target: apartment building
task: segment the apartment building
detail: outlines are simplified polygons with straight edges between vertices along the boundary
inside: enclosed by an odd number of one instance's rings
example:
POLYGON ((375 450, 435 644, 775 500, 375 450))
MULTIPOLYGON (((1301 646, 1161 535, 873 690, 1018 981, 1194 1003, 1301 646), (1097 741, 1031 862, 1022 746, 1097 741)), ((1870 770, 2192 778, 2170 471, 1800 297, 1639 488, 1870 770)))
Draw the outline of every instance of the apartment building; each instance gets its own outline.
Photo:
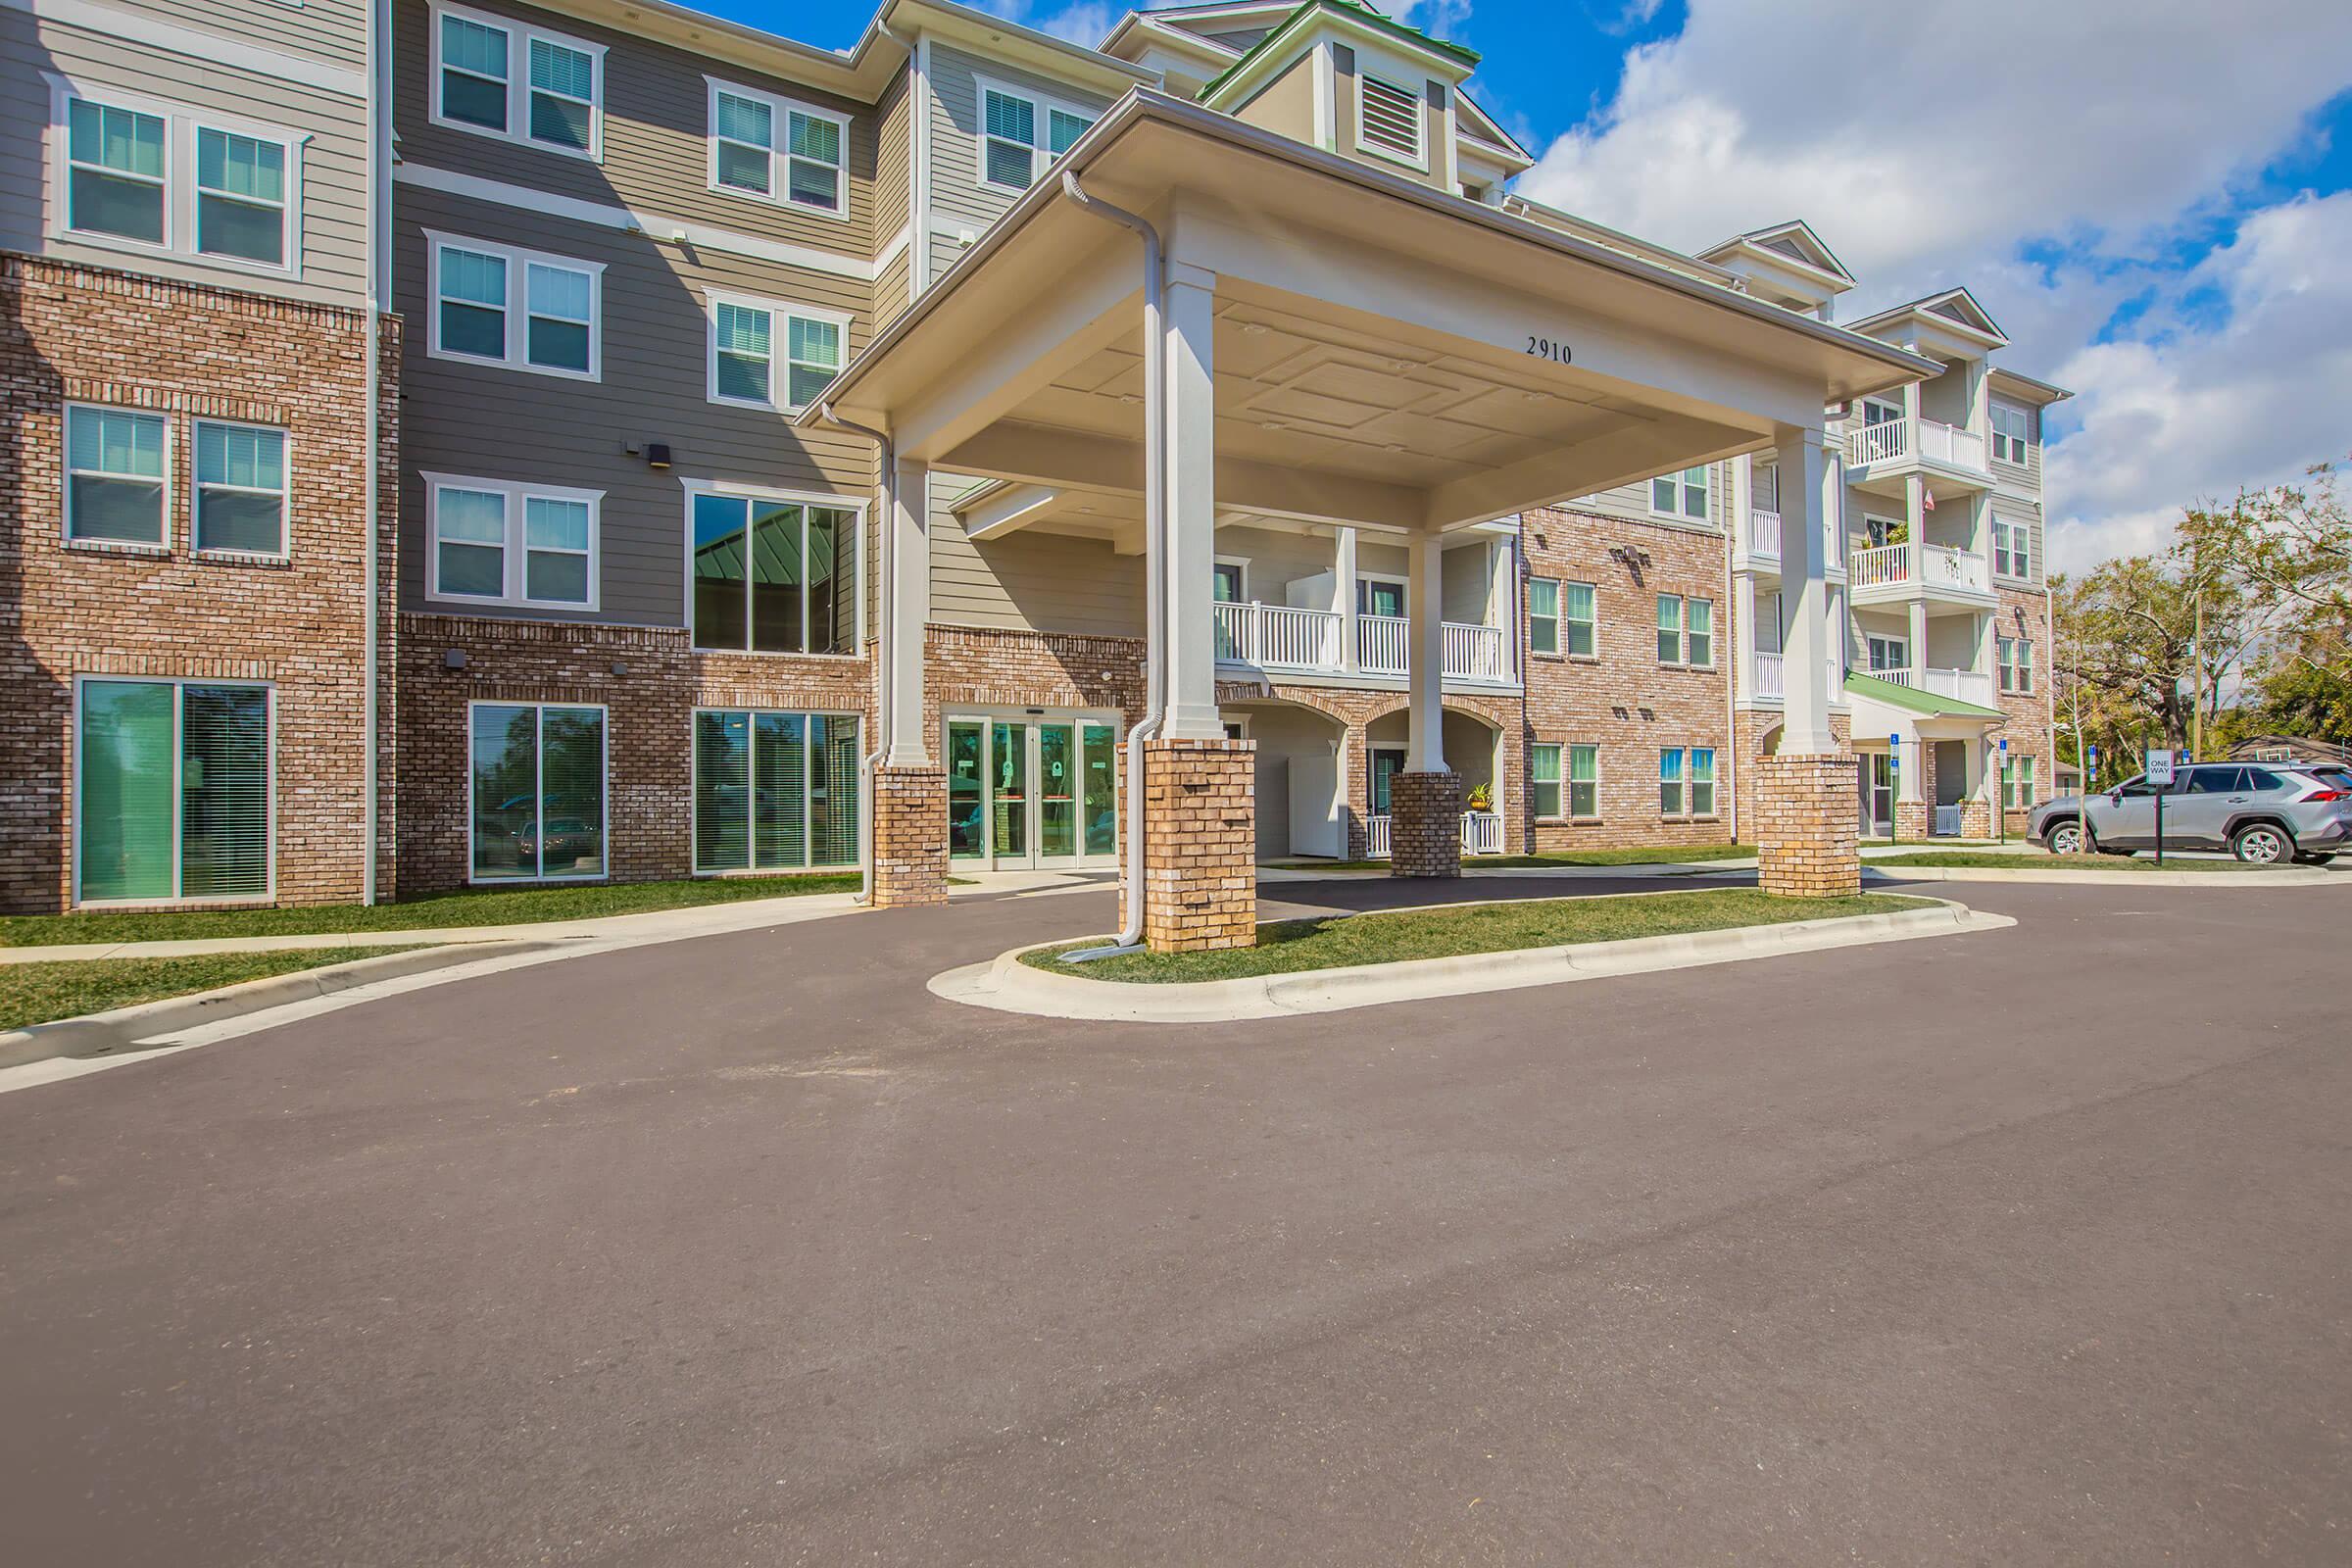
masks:
POLYGON ((375 891, 368 843, 394 785, 367 739, 393 697, 385 663, 389 630, 374 595, 371 452, 398 461, 387 404, 399 324, 380 318, 370 15, 357 0, 78 0, 0 9, 0 907, 27 910, 119 905, 356 901, 375 891))

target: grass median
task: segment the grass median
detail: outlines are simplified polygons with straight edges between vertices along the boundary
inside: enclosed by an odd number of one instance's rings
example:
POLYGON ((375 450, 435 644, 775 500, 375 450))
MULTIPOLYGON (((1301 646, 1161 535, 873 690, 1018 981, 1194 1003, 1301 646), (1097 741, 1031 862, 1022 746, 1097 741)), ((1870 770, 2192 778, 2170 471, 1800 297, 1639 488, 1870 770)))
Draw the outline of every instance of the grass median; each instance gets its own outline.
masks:
POLYGON ((1174 955, 1137 953, 1074 965, 1058 962, 1058 955, 1093 943, 1072 943, 1026 955, 1022 961, 1041 969, 1098 980, 1153 983, 1209 981, 1432 958, 1897 912, 1931 906, 1934 901, 1878 894, 1820 900, 1782 898, 1751 889, 1717 890, 1544 900, 1311 918, 1261 924, 1255 948, 1174 955))
MULTIPOLYGON (((1463 857, 1462 864, 1469 869, 1512 869, 1561 866, 1595 867, 1647 864, 1676 864, 1753 859, 1757 852, 1751 844, 1643 847, 1507 856, 1463 857)), ((1276 868, 1297 871, 1336 870, 1353 871, 1390 869, 1391 860, 1333 861, 1293 859, 1268 863, 1276 868)))
POLYGON ((199 956, 186 957, 70 960, 0 965, 0 1031, 156 1001, 200 993, 260 979, 413 950, 411 946, 320 949, 199 956))
POLYGON ((771 877, 705 878, 637 883, 469 890, 372 906, 337 905, 210 910, 85 910, 66 914, 0 917, 0 947, 17 947, 268 936, 390 932, 588 919, 758 900, 857 891, 860 875, 851 872, 771 877))
POLYGON ((1881 870, 1910 866, 1933 868, 1968 868, 2104 871, 2125 873, 2162 871, 2216 872, 2266 871, 2286 868, 2282 865, 2257 865, 2230 859, 2196 859, 2168 857, 2160 867, 2151 857, 2130 858, 2097 854, 2083 855, 2006 854, 1997 852, 1928 851, 1870 857, 1864 863, 1867 868, 1881 870))

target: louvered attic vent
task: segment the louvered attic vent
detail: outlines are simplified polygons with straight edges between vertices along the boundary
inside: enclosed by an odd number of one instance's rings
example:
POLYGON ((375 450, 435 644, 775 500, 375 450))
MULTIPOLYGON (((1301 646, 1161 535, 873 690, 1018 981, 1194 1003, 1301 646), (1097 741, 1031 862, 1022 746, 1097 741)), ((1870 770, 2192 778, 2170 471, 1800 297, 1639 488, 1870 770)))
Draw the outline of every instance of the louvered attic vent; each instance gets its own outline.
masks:
POLYGON ((1360 77, 1361 137, 1365 142, 1418 161, 1421 154, 1421 105, 1419 95, 1374 75, 1366 74, 1360 77))

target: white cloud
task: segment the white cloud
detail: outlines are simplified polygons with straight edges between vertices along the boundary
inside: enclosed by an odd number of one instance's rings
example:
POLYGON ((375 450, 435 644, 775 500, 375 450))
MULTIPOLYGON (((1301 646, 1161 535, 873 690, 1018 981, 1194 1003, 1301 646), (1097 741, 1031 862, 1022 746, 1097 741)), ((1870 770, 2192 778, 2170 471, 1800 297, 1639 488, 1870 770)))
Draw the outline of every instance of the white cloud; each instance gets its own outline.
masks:
POLYGON ((1090 49, 1098 45, 1130 7, 1105 0, 1077 0, 1064 4, 1043 3, 1038 0, 968 0, 979 9, 1090 49))
POLYGON ((1861 281, 1839 308, 1846 317, 1964 281, 2011 334, 2004 362, 2080 389, 2068 412, 2083 428, 2049 454, 2055 560, 2075 565, 2151 541, 2184 500, 2284 476, 2343 446, 2344 383, 2327 349, 2352 326, 2352 295, 2309 269, 2308 234, 2337 231, 2332 200, 2259 212, 2193 278, 2233 302, 2229 324, 2208 330, 2179 309, 2162 243, 2195 223, 2230 213, 2248 177, 2295 144, 2312 113, 2352 80, 2352 6, 2302 0, 2238 0, 2223 19, 2206 0, 1816 0, 1796 15, 1782 0, 1692 0, 1681 34, 1629 51, 1618 95, 1595 120, 1557 139, 1520 186, 1530 196, 1669 243, 1691 247, 1793 216, 1809 220, 1861 281), (2165 292, 2134 341, 2077 351, 2122 302, 2153 286, 2165 292), (2024 259, 2029 241, 2068 258, 2054 270, 2024 259))
POLYGON ((1469 19, 1472 9, 1472 0, 1408 0, 1390 12, 1396 19, 1440 37, 1450 37, 1454 29, 1469 19))

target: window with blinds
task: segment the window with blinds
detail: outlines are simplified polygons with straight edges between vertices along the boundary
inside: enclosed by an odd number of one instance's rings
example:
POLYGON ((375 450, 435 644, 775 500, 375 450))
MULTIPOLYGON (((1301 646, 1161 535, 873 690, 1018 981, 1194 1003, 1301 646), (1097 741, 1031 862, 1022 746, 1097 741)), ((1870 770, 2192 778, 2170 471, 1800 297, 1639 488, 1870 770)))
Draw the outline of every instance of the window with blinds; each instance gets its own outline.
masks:
POLYGON ((77 720, 76 902, 266 898, 272 892, 270 692, 266 686, 90 679, 80 685, 77 720))
POLYGON ((1359 76, 1359 139, 1370 146, 1393 152, 1418 164, 1421 160, 1423 116, 1420 94, 1366 73, 1359 76))
POLYGON ((700 873, 787 870, 857 864, 860 774, 859 720, 854 715, 707 709, 694 714, 693 743, 695 869, 700 873))

